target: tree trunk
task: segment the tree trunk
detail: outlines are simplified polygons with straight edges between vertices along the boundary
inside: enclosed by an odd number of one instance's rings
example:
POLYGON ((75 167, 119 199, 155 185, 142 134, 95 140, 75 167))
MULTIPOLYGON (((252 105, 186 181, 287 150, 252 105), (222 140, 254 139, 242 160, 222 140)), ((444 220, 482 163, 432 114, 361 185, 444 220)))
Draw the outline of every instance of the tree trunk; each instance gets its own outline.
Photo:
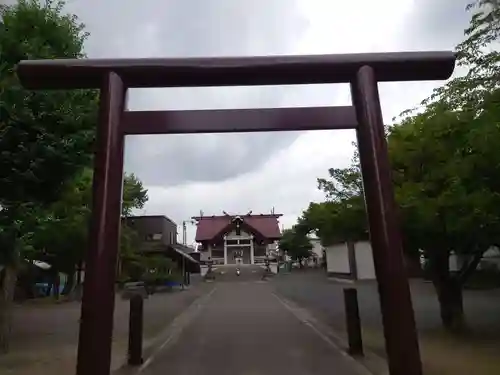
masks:
POLYGON ((73 290, 73 294, 72 298, 73 298, 80 301, 82 299, 83 289, 82 281, 83 263, 81 262, 80 261, 77 267, 76 281, 76 285, 73 290))
POLYGON ((436 242, 436 247, 428 251, 429 256, 428 261, 428 269, 430 273, 433 284, 436 290, 440 308, 440 313, 443 326, 447 331, 459 332, 465 328, 465 318, 463 306, 462 279, 457 275, 453 275, 450 270, 449 263, 450 250, 446 250, 446 246, 436 242))
POLYGON ((48 286, 46 290, 45 295, 46 297, 50 297, 52 295, 53 285, 53 280, 51 276, 48 281, 48 286))
POLYGON ((75 284, 75 270, 73 269, 74 270, 69 270, 66 272, 67 276, 67 278, 66 282, 62 291, 62 295, 69 295, 73 291, 75 284))
POLYGON ((54 296, 57 301, 60 297, 60 276, 58 271, 56 271, 54 275, 54 280, 53 284, 54 290, 54 296))
POLYGON ((451 332, 460 333, 467 329, 466 325, 463 304, 463 286, 465 282, 476 269, 483 255, 485 249, 477 249, 470 258, 468 262, 464 263, 459 271, 452 275, 449 268, 449 252, 434 252, 437 256, 432 257, 431 269, 433 274, 433 280, 437 293, 440 306, 440 312, 442 321, 444 328, 451 332))
POLYGON ((466 328, 464 311, 463 306, 463 301, 462 284, 457 280, 451 277, 450 279, 437 285, 435 285, 440 306, 440 313, 442 322, 445 329, 454 332, 461 332, 466 328))
POLYGON ((6 265, 0 273, 0 284, 1 288, 0 293, 0 353, 4 354, 8 352, 11 329, 12 306, 17 278, 17 268, 13 265, 6 265))

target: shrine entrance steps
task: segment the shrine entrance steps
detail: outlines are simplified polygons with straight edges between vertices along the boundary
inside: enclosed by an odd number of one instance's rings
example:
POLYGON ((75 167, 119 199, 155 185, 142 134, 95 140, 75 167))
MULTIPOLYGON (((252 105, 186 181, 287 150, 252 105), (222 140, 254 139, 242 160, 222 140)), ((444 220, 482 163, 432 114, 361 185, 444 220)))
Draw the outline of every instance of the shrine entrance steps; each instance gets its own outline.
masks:
POLYGON ((264 274, 265 270, 262 266, 258 265, 219 265, 213 267, 214 282, 248 282, 257 281, 261 280, 264 274), (239 268, 240 272, 239 277, 236 273, 236 270, 239 268))

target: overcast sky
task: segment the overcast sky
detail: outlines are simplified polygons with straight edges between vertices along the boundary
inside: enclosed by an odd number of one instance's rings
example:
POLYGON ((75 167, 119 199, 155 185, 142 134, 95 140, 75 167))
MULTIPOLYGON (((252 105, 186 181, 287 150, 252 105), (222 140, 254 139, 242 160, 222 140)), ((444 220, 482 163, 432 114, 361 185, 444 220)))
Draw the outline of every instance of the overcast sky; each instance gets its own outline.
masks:
MULTIPOLYGON (((105 0, 69 0, 66 8, 81 18, 91 35, 85 47, 89 57, 164 57, 347 53, 422 50, 451 50, 461 39, 470 16, 464 11, 467 0, 341 0, 105 0)), ((317 190, 316 178, 325 175, 329 167, 347 166, 353 153, 351 142, 355 139, 352 131, 321 132, 213 135, 143 136, 128 137, 126 145, 126 172, 135 172, 149 190, 149 201, 141 214, 165 214, 178 223, 180 232, 182 222, 203 210, 206 215, 219 214, 224 210, 230 213, 268 213, 273 206, 276 212, 284 214, 281 220, 285 227, 291 226, 311 201, 320 201, 324 196, 317 190)), ((128 108, 135 110, 276 107, 350 104, 348 87, 341 85, 318 85, 314 86, 131 90, 128 108)), ((381 94, 384 117, 387 123, 400 112, 416 105, 440 82, 381 84, 381 94)), ((196 227, 188 225, 188 240, 192 241, 196 227)))

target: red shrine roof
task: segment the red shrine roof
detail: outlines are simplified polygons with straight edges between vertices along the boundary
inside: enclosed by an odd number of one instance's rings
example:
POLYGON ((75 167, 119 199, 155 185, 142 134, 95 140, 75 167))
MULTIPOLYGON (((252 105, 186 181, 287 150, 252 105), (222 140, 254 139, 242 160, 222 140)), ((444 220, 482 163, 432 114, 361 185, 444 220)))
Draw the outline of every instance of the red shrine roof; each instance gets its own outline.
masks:
POLYGON ((271 239, 279 239, 281 236, 278 219, 282 214, 264 214, 254 215, 248 214, 246 215, 232 215, 210 216, 201 216, 191 218, 197 221, 197 229, 195 241, 199 242, 204 241, 211 240, 224 231, 228 227, 231 225, 233 220, 238 217, 241 218, 242 222, 255 232, 263 237, 271 239))

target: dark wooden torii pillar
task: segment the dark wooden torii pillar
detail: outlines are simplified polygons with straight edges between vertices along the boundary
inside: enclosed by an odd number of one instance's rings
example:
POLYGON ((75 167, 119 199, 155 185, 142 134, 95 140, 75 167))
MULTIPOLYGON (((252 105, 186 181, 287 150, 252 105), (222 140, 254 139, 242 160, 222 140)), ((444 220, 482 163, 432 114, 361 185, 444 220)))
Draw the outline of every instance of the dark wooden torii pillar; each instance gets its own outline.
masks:
POLYGON ((22 84, 29 89, 101 89, 94 176, 92 221, 89 249, 87 255, 78 354, 77 375, 109 375, 113 324, 115 268, 119 242, 124 136, 130 134, 213 133, 356 128, 375 269, 378 283, 390 375, 421 375, 422 370, 410 292, 403 258, 401 241, 396 216, 392 184, 377 82, 439 80, 448 79, 454 70, 455 58, 453 52, 409 52, 402 53, 224 58, 36 60, 22 61, 18 66, 18 74, 22 84), (350 83, 354 107, 340 107, 252 109, 190 111, 124 112, 125 93, 128 88, 315 84, 321 83, 350 83))

